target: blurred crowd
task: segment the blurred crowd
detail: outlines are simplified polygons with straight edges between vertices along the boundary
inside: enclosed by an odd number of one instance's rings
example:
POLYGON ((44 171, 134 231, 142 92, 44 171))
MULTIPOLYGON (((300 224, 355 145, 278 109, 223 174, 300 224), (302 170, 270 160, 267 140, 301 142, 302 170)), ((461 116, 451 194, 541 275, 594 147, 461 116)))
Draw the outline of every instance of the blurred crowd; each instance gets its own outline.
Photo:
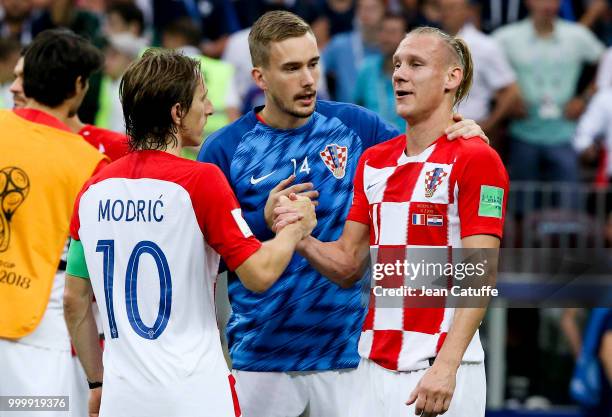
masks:
POLYGON ((94 80, 80 115, 85 122, 122 132, 123 120, 118 95, 119 80, 126 67, 150 45, 179 49, 202 60, 216 114, 208 123, 206 135, 234 120, 263 102, 263 95, 251 80, 247 37, 251 24, 267 10, 285 9, 300 15, 313 27, 322 56, 323 77, 318 90, 318 97, 359 104, 377 112, 402 130, 403 122, 395 113, 391 78, 393 53, 406 31, 421 25, 436 26, 467 41, 475 62, 474 83, 468 99, 457 109, 464 117, 474 119, 481 125, 505 160, 513 180, 575 182, 580 179, 605 185, 612 174, 612 158, 607 158, 607 141, 612 141, 612 49, 605 50, 612 42, 612 2, 606 0, 194 0, 1 0, 0 23, 0 105, 12 107, 10 88, 14 67, 22 47, 41 31, 53 27, 64 26, 92 40, 105 51, 106 61, 104 72, 94 80))

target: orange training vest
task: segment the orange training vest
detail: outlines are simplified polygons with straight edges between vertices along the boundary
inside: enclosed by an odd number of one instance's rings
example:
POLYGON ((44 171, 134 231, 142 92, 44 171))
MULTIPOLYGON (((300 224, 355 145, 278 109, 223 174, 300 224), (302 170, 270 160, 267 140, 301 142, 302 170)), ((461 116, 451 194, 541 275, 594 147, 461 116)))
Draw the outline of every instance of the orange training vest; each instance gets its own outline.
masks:
POLYGON ((104 156, 77 135, 63 130, 27 120, 10 111, 2 110, 0 114, 0 337, 14 339, 23 337, 35 330, 42 318, 47 306, 54 277, 68 233, 70 219, 75 199, 85 181, 90 177, 104 156))

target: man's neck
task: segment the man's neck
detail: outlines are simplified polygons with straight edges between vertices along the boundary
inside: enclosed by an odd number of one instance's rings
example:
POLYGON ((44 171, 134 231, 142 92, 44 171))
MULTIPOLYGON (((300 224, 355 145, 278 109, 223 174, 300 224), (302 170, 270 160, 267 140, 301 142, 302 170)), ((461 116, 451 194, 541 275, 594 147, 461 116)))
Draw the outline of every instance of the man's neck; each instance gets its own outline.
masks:
POLYGON ((166 152, 173 155, 178 157, 182 157, 181 152, 182 154, 182 146, 179 145, 170 147, 170 146, 167 147, 165 151, 166 152))
POLYGON ((533 19, 533 22, 536 33, 541 37, 548 37, 553 34, 554 28, 554 20, 542 19, 533 19))
POLYGON ((29 100, 26 107, 32 109, 44 112, 54 117, 63 123, 67 125, 69 124, 69 106, 64 104, 53 108, 40 103, 33 100, 29 100))
POLYGON ((77 133, 81 131, 86 125, 82 122, 78 116, 79 115, 75 115, 75 116, 68 118, 67 123, 66 123, 72 132, 77 133))
POLYGON ((302 126, 307 123, 310 117, 296 117, 281 111, 275 106, 270 104, 268 100, 266 100, 266 105, 260 113, 260 115, 268 126, 278 129, 294 129, 302 126))
POLYGON ((407 120, 406 139, 406 155, 413 156, 420 154, 432 144, 440 137, 443 136, 446 128, 453 124, 452 115, 452 111, 444 111, 443 104, 438 109, 427 118, 420 120, 407 120))
POLYGON ((182 157, 183 141, 181 132, 179 127, 177 134, 176 132, 175 136, 176 140, 172 140, 171 136, 166 136, 166 142, 167 146, 164 150, 164 152, 171 154, 178 157, 182 157))

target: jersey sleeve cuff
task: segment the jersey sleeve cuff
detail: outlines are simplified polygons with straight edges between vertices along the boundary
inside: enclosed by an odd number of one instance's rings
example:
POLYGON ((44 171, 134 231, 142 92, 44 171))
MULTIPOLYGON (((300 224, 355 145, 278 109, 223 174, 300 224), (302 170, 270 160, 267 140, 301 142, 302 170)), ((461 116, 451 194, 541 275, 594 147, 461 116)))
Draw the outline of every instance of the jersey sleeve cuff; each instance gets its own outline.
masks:
POLYGON ((241 248, 242 249, 240 253, 230 258, 224 258, 224 261, 228 269, 233 272, 239 267, 250 257, 262 247, 262 243, 255 238, 252 237, 247 240, 248 244, 241 248))
POLYGON ((352 221, 360 223, 369 226, 370 223, 369 218, 369 214, 364 215, 360 215, 356 213, 351 211, 348 215, 346 219, 346 221, 352 221))
POLYGON ((486 228, 472 228, 465 230, 461 232, 461 239, 471 236, 480 235, 488 235, 497 237, 501 240, 503 236, 503 232, 501 227, 495 228, 488 227, 486 228))

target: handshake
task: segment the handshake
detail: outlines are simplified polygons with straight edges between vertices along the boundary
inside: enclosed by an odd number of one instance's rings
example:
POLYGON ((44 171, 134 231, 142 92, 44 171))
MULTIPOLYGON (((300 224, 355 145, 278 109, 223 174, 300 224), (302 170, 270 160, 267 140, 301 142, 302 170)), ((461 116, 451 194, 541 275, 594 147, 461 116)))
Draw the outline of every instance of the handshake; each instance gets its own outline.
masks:
POLYGON ((272 229, 275 233, 279 233, 283 229, 287 227, 295 228, 299 230, 304 238, 310 235, 312 231, 317 225, 317 221, 315 213, 315 206, 316 202, 311 201, 309 197, 292 193, 287 196, 281 196, 278 200, 277 205, 273 210, 273 220, 272 229))

